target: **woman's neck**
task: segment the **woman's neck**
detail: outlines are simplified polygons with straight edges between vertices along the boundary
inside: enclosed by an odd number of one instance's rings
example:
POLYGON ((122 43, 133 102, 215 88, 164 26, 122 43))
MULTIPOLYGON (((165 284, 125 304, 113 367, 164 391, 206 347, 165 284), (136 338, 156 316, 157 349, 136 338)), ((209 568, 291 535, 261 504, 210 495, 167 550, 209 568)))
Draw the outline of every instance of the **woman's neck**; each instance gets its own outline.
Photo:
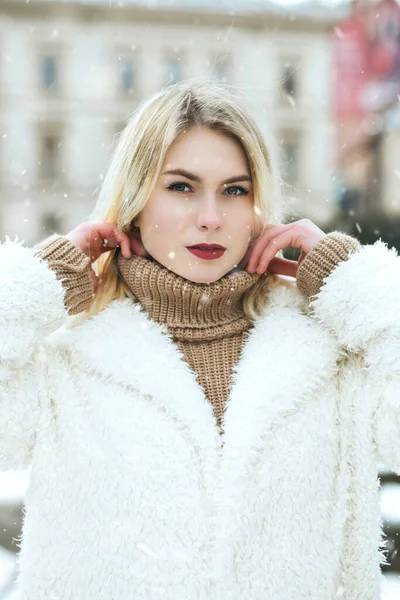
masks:
POLYGON ((219 337, 233 327, 238 330, 249 326, 249 320, 244 313, 243 304, 243 296, 261 277, 257 274, 249 274, 237 267, 218 280, 209 284, 192 282, 180 276, 153 260, 136 256, 126 260, 120 253, 118 257, 119 273, 125 284, 140 303, 151 319, 165 325, 177 339, 190 335, 194 339, 204 339, 204 336, 219 337))

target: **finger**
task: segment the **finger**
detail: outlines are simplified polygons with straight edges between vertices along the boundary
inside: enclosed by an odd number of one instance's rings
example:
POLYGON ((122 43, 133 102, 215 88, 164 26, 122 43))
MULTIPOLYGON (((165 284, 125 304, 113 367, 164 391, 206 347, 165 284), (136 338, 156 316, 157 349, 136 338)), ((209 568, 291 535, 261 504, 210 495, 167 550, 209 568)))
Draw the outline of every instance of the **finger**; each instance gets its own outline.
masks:
POLYGON ((298 268, 298 262, 287 259, 283 259, 279 257, 274 257, 270 262, 268 268, 268 272, 272 274, 279 274, 287 276, 296 277, 297 272, 298 268))
POLYGON ((101 252, 106 252, 111 249, 116 248, 119 244, 122 253, 125 258, 129 258, 131 255, 129 237, 123 232, 114 224, 108 223, 103 223, 99 229, 100 233, 103 238, 103 243, 101 247, 101 252))
POLYGON ((112 225, 113 231, 114 239, 120 246, 122 254, 125 258, 131 258, 131 250, 128 236, 115 225, 112 225))
MULTIPOLYGON (((116 225, 112 223, 97 223, 97 230, 96 234, 101 238, 101 241, 107 240, 110 247, 115 247, 117 240, 116 232, 119 231, 116 225)), ((96 236, 95 241, 98 241, 98 238, 96 236)))
POLYGON ((93 291, 95 293, 97 289, 99 283, 99 279, 96 274, 92 268, 89 268, 89 272, 90 274, 93 291))
POLYGON ((119 242, 122 254, 125 258, 130 258, 131 256, 131 252, 129 236, 125 233, 120 230, 115 226, 115 236, 117 241, 119 242))
POLYGON ((117 245, 114 234, 114 226, 110 223, 96 223, 94 229, 90 233, 90 235, 87 241, 87 247, 92 261, 95 261, 102 253, 107 252, 117 245))
POLYGON ((298 267, 299 267, 305 258, 306 256, 306 254, 303 249, 301 253, 301 254, 298 260, 298 267))
POLYGON ((254 246, 253 251, 248 264, 247 270, 250 272, 254 272, 256 269, 259 262, 261 256, 270 240, 279 235, 283 232, 292 229, 296 224, 295 222, 294 224, 276 225, 267 225, 264 230, 261 236, 254 246))
POLYGON ((130 239, 130 245, 131 249, 136 255, 141 257, 144 258, 148 256, 148 254, 140 240, 133 236, 131 236, 130 239))
POLYGON ((266 271, 268 266, 270 262, 275 256, 278 251, 291 246, 296 247, 296 240, 293 234, 292 229, 283 233, 275 238, 271 240, 267 247, 264 251, 257 266, 256 271, 258 273, 262 273, 266 271))

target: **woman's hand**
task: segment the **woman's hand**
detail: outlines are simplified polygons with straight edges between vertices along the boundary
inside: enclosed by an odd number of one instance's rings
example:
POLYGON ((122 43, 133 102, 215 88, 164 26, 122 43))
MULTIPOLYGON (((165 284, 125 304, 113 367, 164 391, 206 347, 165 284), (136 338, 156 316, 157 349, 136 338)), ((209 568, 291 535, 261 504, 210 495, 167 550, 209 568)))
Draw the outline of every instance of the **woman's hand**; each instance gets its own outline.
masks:
POLYGON ((246 270, 250 273, 256 272, 261 274, 267 271, 273 274, 280 274, 288 276, 296 277, 298 268, 308 252, 314 248, 320 240, 327 235, 320 229, 310 219, 302 219, 293 223, 285 225, 269 225, 265 227, 262 234, 253 247, 246 270), (278 251, 288 247, 300 248, 302 252, 298 261, 294 261, 277 257, 274 257, 278 251))
MULTIPOLYGON (((120 246, 122 254, 126 258, 131 258, 132 251, 139 256, 147 256, 147 253, 139 238, 133 234, 128 235, 120 230, 116 225, 109 223, 83 223, 78 226, 68 234, 64 236, 81 249, 84 254, 90 258, 90 265, 98 259, 100 255, 120 246)), ((95 291, 98 285, 98 278, 91 266, 89 266, 90 273, 94 290, 95 291)))

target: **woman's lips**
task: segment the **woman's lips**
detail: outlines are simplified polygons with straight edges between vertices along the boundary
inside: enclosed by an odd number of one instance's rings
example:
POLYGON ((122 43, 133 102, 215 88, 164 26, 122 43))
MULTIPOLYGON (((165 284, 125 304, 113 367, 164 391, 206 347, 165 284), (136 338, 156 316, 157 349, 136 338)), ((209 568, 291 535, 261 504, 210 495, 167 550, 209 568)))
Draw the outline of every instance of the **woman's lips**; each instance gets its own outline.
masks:
POLYGON ((207 260, 214 260, 219 258, 223 256, 225 249, 221 248, 216 248, 210 249, 191 247, 186 247, 190 252, 199 258, 207 260))

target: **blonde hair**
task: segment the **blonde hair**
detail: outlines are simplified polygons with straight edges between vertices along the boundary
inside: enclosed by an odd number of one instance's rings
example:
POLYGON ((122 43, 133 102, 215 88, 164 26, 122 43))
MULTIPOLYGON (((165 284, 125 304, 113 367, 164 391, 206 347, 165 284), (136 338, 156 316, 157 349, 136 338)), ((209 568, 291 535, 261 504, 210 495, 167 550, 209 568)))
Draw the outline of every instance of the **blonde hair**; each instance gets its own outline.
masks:
MULTIPOLYGON (((120 136, 100 192, 97 204, 91 218, 91 222, 107 222, 115 224, 124 232, 129 233, 134 221, 146 204, 158 179, 167 151, 176 138, 184 131, 193 126, 201 126, 222 132, 238 141, 243 149, 247 158, 253 183, 255 220, 252 235, 253 241, 259 236, 266 224, 279 224, 281 207, 278 177, 274 172, 272 157, 258 127, 242 103, 239 92, 228 85, 207 80, 190 80, 169 86, 151 97, 132 114, 120 136)), ((98 314, 113 300, 128 297, 135 298, 119 276, 116 261, 117 255, 115 249, 100 256, 96 263, 96 269, 100 282, 90 308, 84 313, 84 317, 98 314)), ((254 321, 258 318, 265 303, 266 278, 261 275, 257 282, 247 290, 243 298, 243 307, 247 316, 254 321)))

